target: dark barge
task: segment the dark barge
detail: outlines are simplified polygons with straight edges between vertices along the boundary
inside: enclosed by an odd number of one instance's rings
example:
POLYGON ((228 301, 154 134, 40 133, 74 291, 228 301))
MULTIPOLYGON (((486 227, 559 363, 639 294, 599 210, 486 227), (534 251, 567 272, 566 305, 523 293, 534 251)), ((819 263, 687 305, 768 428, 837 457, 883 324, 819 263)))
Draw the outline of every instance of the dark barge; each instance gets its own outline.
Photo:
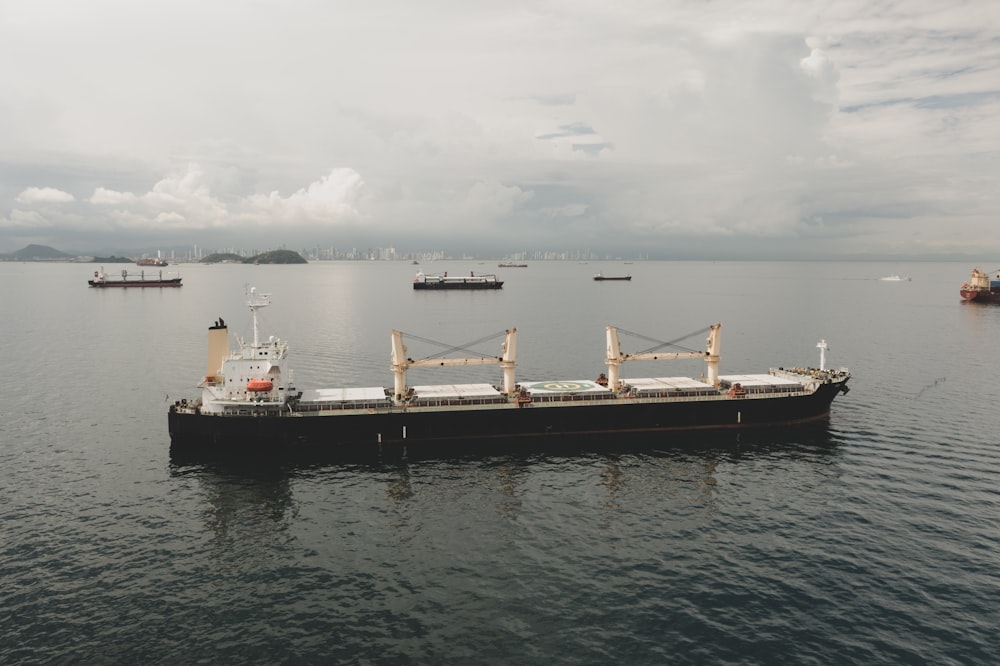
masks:
POLYGON ((502 289, 503 281, 499 280, 495 274, 476 274, 472 271, 469 276, 449 276, 447 272, 440 274, 426 274, 421 271, 416 274, 413 283, 413 290, 483 290, 502 289))

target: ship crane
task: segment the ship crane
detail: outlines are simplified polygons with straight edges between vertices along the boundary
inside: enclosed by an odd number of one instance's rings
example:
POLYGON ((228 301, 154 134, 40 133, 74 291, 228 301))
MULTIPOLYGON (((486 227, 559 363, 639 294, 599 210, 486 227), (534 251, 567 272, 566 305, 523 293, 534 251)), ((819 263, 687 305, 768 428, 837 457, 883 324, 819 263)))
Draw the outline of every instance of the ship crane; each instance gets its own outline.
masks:
POLYGON ((407 394, 405 374, 410 367, 433 367, 498 364, 503 370, 503 392, 508 395, 513 395, 515 391, 514 371, 516 366, 516 327, 505 331, 505 339, 502 345, 502 357, 456 358, 430 358, 416 361, 406 356, 407 349, 402 340, 403 333, 395 330, 391 331, 392 343, 392 363, 391 368, 394 374, 394 394, 397 401, 407 394))
POLYGON ((607 375, 609 388, 617 389, 619 381, 621 364, 626 361, 639 360, 669 360, 693 358, 705 358, 707 365, 707 382, 713 385, 718 385, 718 367, 719 361, 721 324, 714 324, 708 329, 709 336, 706 341, 707 351, 703 352, 665 352, 651 351, 632 354, 621 354, 618 336, 618 329, 610 325, 606 327, 607 335, 607 357, 606 362, 608 370, 607 375))

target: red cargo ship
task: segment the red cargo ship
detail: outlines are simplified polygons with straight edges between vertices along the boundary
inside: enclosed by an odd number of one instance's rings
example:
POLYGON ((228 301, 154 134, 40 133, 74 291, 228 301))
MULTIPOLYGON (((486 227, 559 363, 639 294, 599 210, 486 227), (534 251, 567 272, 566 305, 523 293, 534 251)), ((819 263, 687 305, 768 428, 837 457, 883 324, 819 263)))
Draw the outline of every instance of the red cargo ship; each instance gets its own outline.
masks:
POLYGON ((968 281, 963 284, 960 290, 960 294, 964 300, 987 303, 1000 303, 1000 271, 994 271, 994 277, 978 268, 974 268, 968 281))

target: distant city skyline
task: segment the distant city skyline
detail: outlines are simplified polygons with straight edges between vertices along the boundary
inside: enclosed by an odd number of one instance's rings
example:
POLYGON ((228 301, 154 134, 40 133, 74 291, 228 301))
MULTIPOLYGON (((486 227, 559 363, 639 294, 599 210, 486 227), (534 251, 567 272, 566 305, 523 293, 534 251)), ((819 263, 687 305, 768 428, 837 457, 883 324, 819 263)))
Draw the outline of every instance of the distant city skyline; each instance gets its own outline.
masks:
POLYGON ((650 258, 641 255, 625 257, 599 254, 591 251, 553 250, 522 251, 499 256, 489 255, 451 254, 441 250, 402 250, 392 246, 384 247, 343 249, 334 247, 321 247, 294 249, 285 247, 264 249, 231 247, 208 249, 195 245, 188 248, 178 248, 135 251, 113 251, 91 254, 75 252, 66 252, 57 248, 50 249, 66 254, 71 259, 87 260, 98 256, 107 257, 112 256, 131 259, 152 258, 177 261, 199 261, 214 254, 230 254, 245 258, 253 257, 277 249, 291 249, 306 259, 316 261, 409 261, 480 260, 493 259, 503 261, 545 261, 617 260, 621 259, 641 260, 650 258))
MULTIPOLYGON (((797 261, 801 260, 894 261, 957 261, 981 263, 995 261, 996 257, 988 253, 972 253, 959 255, 937 256, 864 255, 855 257, 770 257, 760 258, 740 256, 661 256, 654 253, 632 252, 619 253, 572 249, 547 249, 525 250, 500 254, 484 252, 447 251, 443 249, 428 249, 413 250, 394 246, 341 248, 334 246, 293 248, 285 246, 260 248, 229 246, 212 248, 193 245, 186 247, 126 249, 111 249, 95 252, 85 252, 52 248, 69 256, 64 261, 89 261, 96 257, 116 257, 132 259, 157 258, 181 262, 197 262, 212 254, 233 254, 246 259, 273 250, 293 250, 309 261, 515 261, 742 261, 797 261)), ((1 261, 15 253, 0 253, 1 261)))

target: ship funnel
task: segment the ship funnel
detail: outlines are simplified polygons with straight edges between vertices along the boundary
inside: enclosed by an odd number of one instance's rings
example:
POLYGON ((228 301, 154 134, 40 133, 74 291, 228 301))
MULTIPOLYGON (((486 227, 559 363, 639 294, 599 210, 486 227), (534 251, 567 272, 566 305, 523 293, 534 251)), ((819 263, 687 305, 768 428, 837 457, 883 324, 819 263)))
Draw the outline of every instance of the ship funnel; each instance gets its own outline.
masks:
POLYGON ((228 328, 221 317, 209 328, 208 337, 208 348, 207 369, 205 377, 205 382, 212 382, 216 381, 218 375, 229 352, 228 343, 228 328))

